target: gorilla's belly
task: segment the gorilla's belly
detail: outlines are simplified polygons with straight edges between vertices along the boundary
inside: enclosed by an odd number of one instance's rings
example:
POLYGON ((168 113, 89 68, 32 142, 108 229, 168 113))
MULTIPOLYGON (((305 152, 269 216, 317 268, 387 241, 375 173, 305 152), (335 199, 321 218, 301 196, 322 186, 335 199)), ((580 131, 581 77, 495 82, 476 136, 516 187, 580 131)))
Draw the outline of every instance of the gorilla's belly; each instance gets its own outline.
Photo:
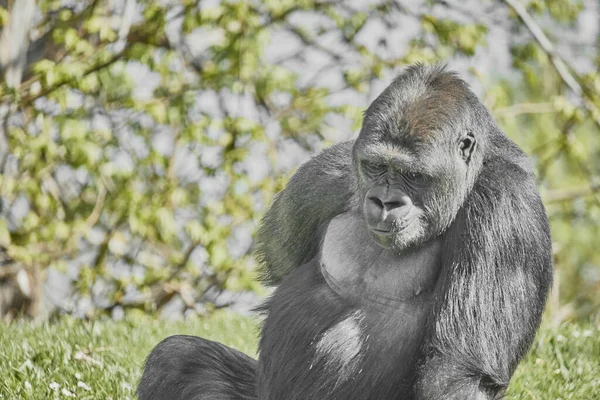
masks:
POLYGON ((429 302, 397 304, 395 308, 391 308, 388 303, 370 303, 361 305, 343 299, 349 309, 325 330, 311 330, 308 334, 314 337, 309 353, 313 353, 313 365, 320 364, 329 371, 337 371, 339 385, 346 385, 357 391, 357 386, 366 386, 370 398, 395 398, 392 393, 406 393, 411 383, 423 330, 428 312, 429 302), (370 395, 377 392, 377 396, 370 395))
POLYGON ((428 294, 415 301, 398 303, 393 307, 373 307, 344 297, 332 290, 323 277, 318 261, 314 260, 296 270, 283 281, 268 304, 268 314, 263 329, 259 374, 272 382, 267 385, 275 391, 285 388, 285 392, 273 393, 258 398, 314 399, 410 399, 409 395, 420 343, 429 305, 428 294), (289 293, 293 293, 294 299, 290 301, 289 293), (331 376, 337 376, 336 381, 332 381, 331 376))

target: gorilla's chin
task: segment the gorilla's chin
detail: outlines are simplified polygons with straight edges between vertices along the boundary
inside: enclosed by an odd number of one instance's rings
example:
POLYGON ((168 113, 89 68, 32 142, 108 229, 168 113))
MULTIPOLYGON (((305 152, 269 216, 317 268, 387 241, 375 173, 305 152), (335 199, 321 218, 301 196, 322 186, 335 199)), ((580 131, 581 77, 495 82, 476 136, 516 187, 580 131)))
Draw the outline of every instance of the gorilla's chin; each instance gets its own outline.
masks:
POLYGON ((383 249, 392 251, 396 253, 400 253, 404 249, 410 246, 411 241, 401 232, 394 232, 390 231, 386 232, 370 230, 370 235, 374 243, 383 249))
POLYGON ((389 235, 385 236, 380 235, 371 231, 371 237, 374 243, 378 245, 380 247, 384 249, 388 250, 392 249, 393 239, 389 235))

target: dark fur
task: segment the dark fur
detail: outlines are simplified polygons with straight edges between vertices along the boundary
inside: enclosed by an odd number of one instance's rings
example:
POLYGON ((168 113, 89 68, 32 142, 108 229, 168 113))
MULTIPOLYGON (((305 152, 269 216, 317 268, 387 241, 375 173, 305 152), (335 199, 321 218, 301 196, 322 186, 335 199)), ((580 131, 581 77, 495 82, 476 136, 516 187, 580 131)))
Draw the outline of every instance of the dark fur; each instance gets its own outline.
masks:
POLYGON ((352 149, 354 142, 345 142, 325 150, 300 167, 292 177, 284 190, 278 194, 264 217, 256 238, 257 248, 256 255, 261 267, 260 279, 267 285, 276 285, 289 273, 315 256, 320 244, 320 239, 329 221, 335 216, 353 207, 352 201, 356 191, 356 179, 353 169, 352 149))
POLYGON ((310 399, 424 399, 431 400, 496 399, 502 396, 517 365, 528 349, 537 329, 552 280, 551 242, 547 218, 536 187, 535 177, 526 155, 503 134, 462 80, 438 67, 409 67, 368 109, 358 141, 339 144, 321 153, 300 168, 274 202, 263 221, 257 240, 263 282, 280 285, 262 310, 266 315, 260 343, 260 355, 257 369, 254 361, 221 345, 198 338, 166 339, 150 355, 138 393, 142 399, 213 398, 310 399), (430 221, 429 234, 442 239, 441 268, 432 294, 424 301, 399 305, 400 309, 384 315, 373 313, 356 314, 357 305, 336 295, 325 282, 319 268, 319 250, 326 227, 337 214, 359 211, 368 183, 356 160, 374 143, 391 143, 419 154, 419 159, 409 166, 442 178, 422 202, 430 221), (338 346, 337 350, 358 348, 357 353, 348 353, 346 369, 336 369, 316 349, 317 341, 329 333, 327 344, 353 335, 337 337, 335 328, 342 321, 350 321, 347 329, 357 329, 361 346, 338 346), (467 169, 454 169, 445 165, 440 143, 451 143, 458 132, 472 132, 478 143, 467 169), (422 310, 429 316, 424 319, 417 317, 422 310))
POLYGON ((140 382, 137 393, 141 400, 193 400, 208 399, 217 400, 250 399, 255 398, 256 388, 256 361, 244 354, 219 343, 192 336, 176 335, 163 340, 155 347, 147 358, 144 373, 140 382))

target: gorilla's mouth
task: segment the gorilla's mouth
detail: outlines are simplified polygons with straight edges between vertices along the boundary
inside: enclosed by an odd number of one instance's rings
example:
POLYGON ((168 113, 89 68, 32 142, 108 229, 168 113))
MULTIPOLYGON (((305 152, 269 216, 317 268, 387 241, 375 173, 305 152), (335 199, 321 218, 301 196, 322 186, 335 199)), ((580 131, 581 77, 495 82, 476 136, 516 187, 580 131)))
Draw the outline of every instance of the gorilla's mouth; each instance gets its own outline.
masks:
POLYGON ((379 235, 386 236, 392 235, 393 234, 391 230, 386 230, 374 228, 370 228, 373 232, 379 235))
POLYGON ((392 227, 386 229, 381 227, 377 227, 369 226, 369 230, 373 232, 376 235, 387 237, 388 236, 393 236, 403 232, 409 228, 414 223, 417 218, 412 218, 410 219, 405 219, 401 221, 394 223, 392 227))

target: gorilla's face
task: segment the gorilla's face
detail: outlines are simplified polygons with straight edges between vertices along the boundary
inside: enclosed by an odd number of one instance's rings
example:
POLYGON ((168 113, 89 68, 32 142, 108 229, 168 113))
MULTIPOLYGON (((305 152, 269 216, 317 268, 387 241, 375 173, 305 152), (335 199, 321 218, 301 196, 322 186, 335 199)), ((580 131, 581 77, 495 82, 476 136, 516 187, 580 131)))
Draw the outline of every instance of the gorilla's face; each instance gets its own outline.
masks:
POLYGON ((429 183, 429 177, 417 172, 399 168, 399 164, 392 165, 388 162, 366 158, 361 158, 357 165, 361 179, 364 195, 362 199, 362 209, 369 232, 374 241, 384 248, 391 248, 399 250, 423 243, 429 235, 431 227, 425 211, 421 196, 425 192, 425 188, 429 183))
POLYGON ((454 220, 474 182, 482 162, 482 157, 476 149, 476 140, 483 123, 475 123, 482 113, 473 111, 477 109, 478 101, 465 85, 455 85, 450 77, 443 77, 436 83, 445 89, 437 91, 428 88, 424 85, 411 88, 411 82, 401 76, 376 99, 366 111, 361 132, 354 145, 353 154, 362 211, 370 234, 380 246, 400 251, 409 247, 415 247, 442 234, 454 220))
POLYGON ((393 143, 370 139, 368 135, 361 134, 355 145, 354 151, 355 163, 361 196, 360 201, 367 228, 373 240, 383 248, 392 249, 398 252, 410 247, 417 247, 443 233, 453 221, 465 198, 468 189, 467 178, 468 164, 465 160, 464 154, 471 151, 474 143, 474 137, 466 135, 455 140, 429 139, 426 143, 423 138, 419 139, 411 138, 393 143))

